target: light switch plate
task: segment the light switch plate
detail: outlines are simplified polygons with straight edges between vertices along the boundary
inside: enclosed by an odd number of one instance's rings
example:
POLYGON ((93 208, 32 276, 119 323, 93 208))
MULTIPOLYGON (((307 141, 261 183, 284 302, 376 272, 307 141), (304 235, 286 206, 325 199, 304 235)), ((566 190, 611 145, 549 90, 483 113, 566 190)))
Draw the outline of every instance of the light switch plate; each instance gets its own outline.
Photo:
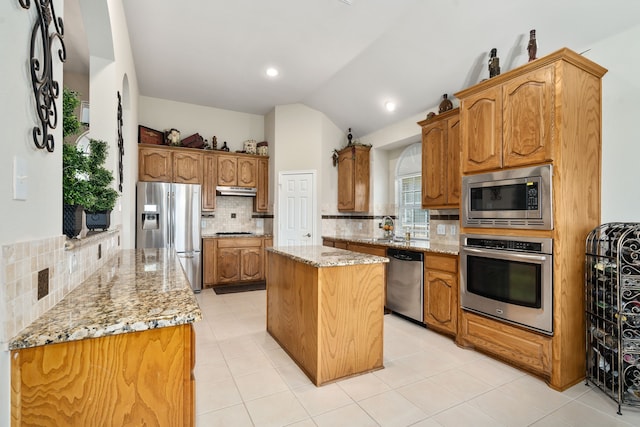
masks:
POLYGON ((25 159, 14 155, 13 168, 13 200, 27 200, 28 192, 28 168, 27 163, 25 159))

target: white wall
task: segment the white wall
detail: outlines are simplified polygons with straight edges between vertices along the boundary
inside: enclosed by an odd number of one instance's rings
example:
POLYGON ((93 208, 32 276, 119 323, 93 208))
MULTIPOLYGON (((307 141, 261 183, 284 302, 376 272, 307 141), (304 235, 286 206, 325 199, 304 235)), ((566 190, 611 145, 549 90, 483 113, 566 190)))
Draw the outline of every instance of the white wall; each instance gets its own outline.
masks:
POLYGON ((217 136, 218 148, 222 147, 225 140, 231 152, 244 149, 243 142, 252 139, 259 142, 264 140, 264 116, 190 104, 174 101, 143 96, 139 97, 139 124, 159 131, 174 128, 180 131, 182 139, 198 132, 206 140, 211 141, 213 136, 217 136))
POLYGON ((634 123, 640 116, 640 106, 637 101, 640 97, 640 58, 636 55, 638 40, 640 40, 640 25, 618 35, 601 41, 593 45, 585 55, 609 70, 602 80, 603 101, 602 128, 603 153, 602 168, 602 222, 623 221, 640 222, 640 188, 636 174, 640 157, 640 128, 634 123))

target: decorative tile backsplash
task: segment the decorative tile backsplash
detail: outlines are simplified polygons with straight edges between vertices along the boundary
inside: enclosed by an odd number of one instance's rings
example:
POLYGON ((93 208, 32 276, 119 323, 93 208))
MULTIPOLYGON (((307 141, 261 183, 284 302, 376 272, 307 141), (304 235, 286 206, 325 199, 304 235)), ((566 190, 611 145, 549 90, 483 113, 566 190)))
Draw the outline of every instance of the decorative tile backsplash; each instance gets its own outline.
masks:
POLYGON ((261 234, 266 233, 271 233, 273 229, 273 222, 272 218, 253 218, 253 203, 254 199, 250 197, 230 196, 218 196, 216 199, 216 208, 213 217, 203 217, 202 230, 202 234, 209 234, 217 232, 253 232, 261 234))
POLYGON ((119 248, 120 230, 115 230, 95 235, 81 240, 68 240, 64 235, 34 241, 20 242, 2 246, 0 258, 0 345, 2 350, 11 338, 55 305, 113 256, 119 248), (38 301, 38 272, 48 268, 48 294, 38 301))

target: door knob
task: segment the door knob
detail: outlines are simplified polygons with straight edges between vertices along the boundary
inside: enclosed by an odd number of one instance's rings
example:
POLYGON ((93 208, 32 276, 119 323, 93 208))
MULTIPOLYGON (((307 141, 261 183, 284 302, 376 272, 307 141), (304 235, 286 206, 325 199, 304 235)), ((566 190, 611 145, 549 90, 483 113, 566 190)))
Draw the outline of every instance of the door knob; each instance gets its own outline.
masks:
POLYGON ((303 237, 311 237, 311 234, 309 233, 305 234, 307 235, 303 235, 303 237))

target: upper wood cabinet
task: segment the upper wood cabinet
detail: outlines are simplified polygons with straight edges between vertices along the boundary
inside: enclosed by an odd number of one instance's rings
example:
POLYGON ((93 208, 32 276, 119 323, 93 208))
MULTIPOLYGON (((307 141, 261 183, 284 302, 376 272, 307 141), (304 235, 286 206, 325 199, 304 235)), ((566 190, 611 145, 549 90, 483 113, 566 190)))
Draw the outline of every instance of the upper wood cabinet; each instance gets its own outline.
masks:
POLYGON ((469 173, 542 163, 553 160, 553 130, 555 109, 554 104, 556 95, 561 96, 559 85, 556 85, 556 65, 552 64, 528 72, 480 91, 467 95, 465 91, 456 94, 461 100, 460 112, 462 125, 461 133, 462 145, 462 163, 463 173, 469 173))
POLYGON ((458 208, 460 200, 461 186, 460 157, 460 127, 459 110, 455 109, 429 119, 417 123, 422 127, 422 208, 458 208))
POLYGON ((175 182, 180 183, 191 183, 202 184, 202 172, 203 154, 199 152, 190 151, 178 151, 168 147, 161 147, 143 146, 139 145, 139 181, 175 182))
POLYGON ((223 186, 257 187, 257 159, 254 157, 247 157, 228 154, 218 154, 218 185, 223 186))
POLYGON ((210 211, 215 210, 217 178, 217 156, 212 153, 205 153, 203 157, 203 175, 202 198, 202 211, 210 211))
POLYGON ((269 162, 268 158, 257 159, 257 193, 254 202, 254 212, 268 212, 268 194, 269 190, 268 177, 269 169, 268 171, 269 162))
POLYGON ((338 152, 338 211, 350 211, 361 212, 369 210, 369 193, 370 167, 369 162, 370 146, 353 145, 345 148, 338 152))

